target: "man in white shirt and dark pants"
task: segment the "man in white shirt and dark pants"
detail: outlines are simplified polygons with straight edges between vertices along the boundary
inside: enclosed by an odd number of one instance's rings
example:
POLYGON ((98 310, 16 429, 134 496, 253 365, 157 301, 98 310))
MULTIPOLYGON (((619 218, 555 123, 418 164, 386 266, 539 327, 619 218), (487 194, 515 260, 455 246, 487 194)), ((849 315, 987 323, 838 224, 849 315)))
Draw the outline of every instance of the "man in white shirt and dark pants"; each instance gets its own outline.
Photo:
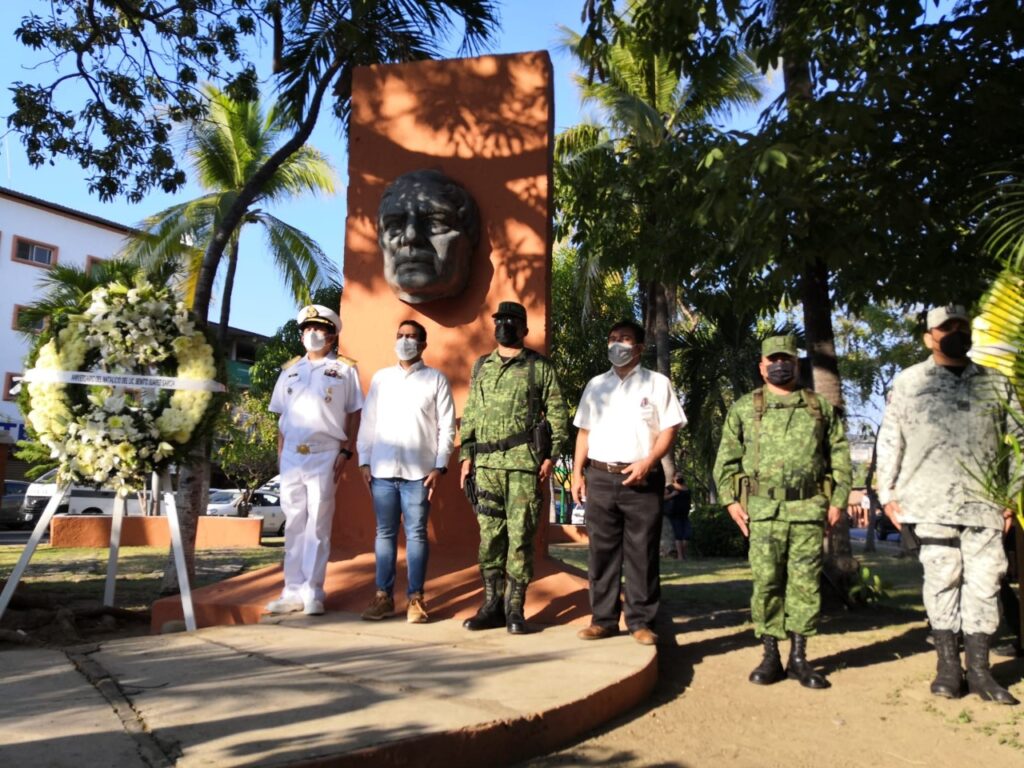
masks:
POLYGON ((645 337, 643 328, 631 320, 615 324, 608 335, 608 354, 613 369, 590 380, 584 390, 574 422, 579 431, 575 449, 571 490, 575 502, 585 502, 589 547, 589 574, 592 624, 578 633, 580 639, 595 640, 617 635, 621 610, 620 585, 625 574, 625 621, 631 636, 642 645, 654 645, 658 638, 652 630, 660 599, 659 551, 662 494, 666 483, 660 461, 670 449, 678 429, 686 423, 685 415, 668 378, 639 365, 645 337))
POLYGON ((371 492, 377 521, 375 544, 376 572, 376 595, 361 617, 366 620, 380 620, 393 614, 399 517, 404 521, 408 582, 407 622, 424 624, 428 619, 423 593, 429 550, 427 533, 429 502, 441 476, 445 473, 454 442, 455 411, 448 380, 443 373, 422 363, 422 354, 427 345, 427 331, 420 323, 411 320, 400 323, 396 336, 395 348, 398 364, 375 372, 367 395, 357 442, 361 473, 371 492))
POLYGON ((357 372, 353 366, 337 357, 335 350, 342 323, 336 313, 323 305, 310 305, 300 310, 297 320, 307 354, 282 370, 272 395, 269 410, 280 415, 278 437, 281 505, 285 516, 284 588, 281 597, 266 606, 270 613, 288 613, 302 610, 310 616, 324 613, 324 583, 329 553, 337 483, 346 461, 351 457, 358 416, 363 400, 357 372))

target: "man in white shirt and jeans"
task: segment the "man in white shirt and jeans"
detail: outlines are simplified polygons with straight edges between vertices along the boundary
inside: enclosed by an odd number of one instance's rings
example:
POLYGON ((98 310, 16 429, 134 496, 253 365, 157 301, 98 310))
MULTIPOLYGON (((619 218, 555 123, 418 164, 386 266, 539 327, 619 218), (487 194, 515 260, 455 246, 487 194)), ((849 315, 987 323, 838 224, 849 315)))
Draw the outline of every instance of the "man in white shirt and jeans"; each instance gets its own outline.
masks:
POLYGON ((441 476, 445 473, 454 442, 455 412, 449 383, 444 374, 422 363, 422 354, 427 345, 427 331, 420 323, 410 320, 400 324, 396 336, 395 348, 398 364, 375 372, 366 398, 357 443, 361 473, 371 492, 377 521, 375 544, 376 572, 376 595, 361 617, 365 620, 380 620, 393 614, 399 517, 404 521, 408 582, 407 622, 424 624, 428 619, 423 593, 429 550, 427 531, 429 502, 441 476))
POLYGON ((282 369, 271 398, 269 411, 280 414, 278 440, 281 504, 285 517, 284 588, 280 598, 268 604, 265 609, 274 614, 302 611, 309 616, 324 613, 324 584, 329 552, 337 483, 346 462, 352 456, 351 445, 363 399, 357 373, 351 362, 340 359, 334 352, 342 324, 336 312, 322 305, 310 305, 300 310, 297 319, 306 355, 282 369))
POLYGON ((661 504, 665 480, 660 460, 670 449, 678 429, 687 421, 668 377, 640 366, 645 337, 643 327, 629 320, 614 324, 608 335, 608 356, 613 368, 587 382, 573 423, 579 430, 575 449, 571 490, 575 503, 585 501, 589 548, 589 573, 592 624, 578 633, 580 639, 595 640, 617 635, 621 610, 620 587, 625 574, 625 621, 630 633, 639 644, 654 645, 658 638, 652 630, 660 599, 659 546, 661 523, 661 504))

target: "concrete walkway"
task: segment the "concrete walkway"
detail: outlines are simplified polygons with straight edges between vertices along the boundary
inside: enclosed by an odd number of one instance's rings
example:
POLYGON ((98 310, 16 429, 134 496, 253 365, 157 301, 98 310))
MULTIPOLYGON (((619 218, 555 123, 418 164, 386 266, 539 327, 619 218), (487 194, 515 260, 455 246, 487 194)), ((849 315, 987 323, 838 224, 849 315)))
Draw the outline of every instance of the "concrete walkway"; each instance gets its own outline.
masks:
POLYGON ((317 617, 295 616, 247 626, 214 627, 197 632, 117 640, 61 651, 4 647, 0 652, 0 766, 73 767, 195 766, 504 765, 550 751, 638 704, 652 691, 657 675, 656 652, 624 636, 596 642, 578 641, 575 627, 549 627, 526 637, 511 637, 503 630, 469 633, 453 620, 413 626, 398 618, 378 623, 362 622, 355 614, 339 612, 317 617))

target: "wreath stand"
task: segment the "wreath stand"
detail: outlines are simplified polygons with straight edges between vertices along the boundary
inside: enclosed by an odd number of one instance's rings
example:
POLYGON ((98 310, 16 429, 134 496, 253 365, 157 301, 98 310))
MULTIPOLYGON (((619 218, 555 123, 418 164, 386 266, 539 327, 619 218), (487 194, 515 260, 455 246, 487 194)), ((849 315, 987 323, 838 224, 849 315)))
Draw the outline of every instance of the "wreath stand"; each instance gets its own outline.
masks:
MULTIPOLYGON (((166 472, 160 475, 154 471, 152 478, 152 496, 155 508, 154 514, 159 514, 160 497, 162 492, 170 536, 185 623, 187 631, 193 632, 197 629, 186 564, 178 514, 169 476, 166 472)), ((56 492, 50 499, 34 529, 17 564, 8 579, 0 597, 0 618, 1 620, 22 576, 52 518, 70 490, 70 486, 65 484, 58 487, 56 492)), ((113 507, 108 564, 103 604, 113 607, 122 522, 125 515, 126 498, 119 494, 115 498, 113 507)))

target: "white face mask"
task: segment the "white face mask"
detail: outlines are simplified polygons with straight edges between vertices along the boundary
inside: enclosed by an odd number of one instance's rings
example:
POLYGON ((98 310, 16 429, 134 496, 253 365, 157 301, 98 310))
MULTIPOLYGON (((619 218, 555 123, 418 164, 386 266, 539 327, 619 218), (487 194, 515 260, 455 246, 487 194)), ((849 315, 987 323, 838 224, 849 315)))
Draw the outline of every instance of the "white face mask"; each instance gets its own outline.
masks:
POLYGON ((419 354, 419 342, 415 338, 405 337, 396 338, 395 347, 395 352, 399 360, 404 361, 414 360, 419 354))
POLYGON ((303 332, 302 339, 305 349, 309 352, 320 352, 326 345, 327 336, 323 331, 308 329, 303 332))
POLYGON ((634 352, 633 345, 620 342, 611 342, 608 346, 608 358, 612 365, 618 367, 622 367, 628 364, 632 360, 634 352))

